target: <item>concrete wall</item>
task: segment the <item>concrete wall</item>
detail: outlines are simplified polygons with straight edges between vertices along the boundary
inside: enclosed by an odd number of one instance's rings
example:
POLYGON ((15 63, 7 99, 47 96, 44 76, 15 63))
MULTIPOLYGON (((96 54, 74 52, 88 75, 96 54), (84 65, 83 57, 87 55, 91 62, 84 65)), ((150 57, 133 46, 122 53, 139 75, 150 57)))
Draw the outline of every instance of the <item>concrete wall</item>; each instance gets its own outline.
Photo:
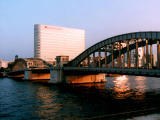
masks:
POLYGON ((28 70, 26 70, 24 75, 24 79, 27 80, 45 80, 48 79, 46 80, 50 79, 50 73, 32 73, 32 71, 28 70))
POLYGON ((17 75, 8 75, 9 78, 24 78, 24 74, 19 74, 17 75))
POLYGON ((78 75, 66 76, 66 82, 69 83, 91 83, 102 82, 106 82, 105 74, 98 74, 96 75, 78 75))
POLYGON ((39 73, 36 73, 32 74, 32 75, 31 79, 34 80, 38 80, 38 79, 42 80, 46 80, 50 79, 50 73, 45 73, 41 74, 39 73))

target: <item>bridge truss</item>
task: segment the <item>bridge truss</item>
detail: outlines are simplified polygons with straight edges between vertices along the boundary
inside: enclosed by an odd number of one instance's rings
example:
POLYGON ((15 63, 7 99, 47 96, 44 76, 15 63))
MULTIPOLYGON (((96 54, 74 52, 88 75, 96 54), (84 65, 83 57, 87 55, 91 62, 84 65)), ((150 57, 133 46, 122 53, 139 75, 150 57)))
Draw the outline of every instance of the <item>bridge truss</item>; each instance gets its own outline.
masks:
POLYGON ((72 67, 84 67, 91 68, 95 67, 104 68, 125 68, 142 69, 140 68, 149 69, 159 69, 160 67, 160 32, 152 31, 150 32, 141 32, 129 33, 116 36, 103 40, 92 46, 86 50, 74 59, 67 64, 67 66, 72 67))

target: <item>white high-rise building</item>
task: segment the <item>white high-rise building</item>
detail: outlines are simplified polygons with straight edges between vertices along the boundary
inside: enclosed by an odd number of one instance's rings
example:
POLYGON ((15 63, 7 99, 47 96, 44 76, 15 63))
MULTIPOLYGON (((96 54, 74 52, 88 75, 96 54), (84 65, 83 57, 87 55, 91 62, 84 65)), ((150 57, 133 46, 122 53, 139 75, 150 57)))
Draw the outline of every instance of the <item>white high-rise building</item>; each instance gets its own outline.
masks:
POLYGON ((34 27, 34 57, 43 59, 47 61, 55 61, 56 56, 69 56, 69 60, 73 59, 85 50, 85 31, 80 29, 67 28, 63 27, 49 26, 50 25, 35 24, 34 27))

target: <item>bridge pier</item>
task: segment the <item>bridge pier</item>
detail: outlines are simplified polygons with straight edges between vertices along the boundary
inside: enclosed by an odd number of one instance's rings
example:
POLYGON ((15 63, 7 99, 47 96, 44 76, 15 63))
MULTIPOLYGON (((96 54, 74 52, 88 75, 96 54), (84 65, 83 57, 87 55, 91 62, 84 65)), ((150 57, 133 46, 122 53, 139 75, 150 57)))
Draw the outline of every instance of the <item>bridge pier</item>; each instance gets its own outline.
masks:
POLYGON ((106 82, 106 77, 105 79, 106 74, 102 73, 98 74, 90 74, 92 75, 86 74, 87 75, 83 74, 68 74, 70 75, 66 74, 64 76, 64 73, 63 68, 52 68, 54 69, 50 69, 50 79, 49 83, 59 84, 60 83, 76 84, 79 83, 93 83, 106 82))
POLYGON ((34 70, 30 69, 26 69, 25 71, 24 69, 24 78, 22 79, 27 80, 47 80, 47 82, 50 78, 50 74, 49 71, 46 71, 42 72, 42 70, 36 69, 40 71, 36 71, 33 69, 34 70))
POLYGON ((63 83, 64 81, 64 77, 62 68, 57 68, 59 69, 50 69, 50 79, 49 83, 55 83, 55 84, 59 83, 63 83))
POLYGON ((32 78, 32 71, 28 69, 24 71, 24 79, 27 80, 31 80, 32 78))

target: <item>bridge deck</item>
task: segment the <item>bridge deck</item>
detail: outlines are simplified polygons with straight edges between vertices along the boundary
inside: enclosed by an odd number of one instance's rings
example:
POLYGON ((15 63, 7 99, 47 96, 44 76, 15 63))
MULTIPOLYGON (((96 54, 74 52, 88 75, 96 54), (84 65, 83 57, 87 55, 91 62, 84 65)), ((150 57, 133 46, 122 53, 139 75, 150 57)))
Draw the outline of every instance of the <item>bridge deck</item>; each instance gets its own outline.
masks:
POLYGON ((74 73, 72 74, 81 73, 87 73, 85 74, 90 73, 90 74, 93 73, 102 73, 115 74, 130 75, 146 76, 151 76, 160 77, 160 69, 136 69, 132 68, 134 69, 122 68, 124 69, 120 68, 99 68, 95 67, 91 68, 79 67, 64 67, 63 70, 68 73, 74 73))

